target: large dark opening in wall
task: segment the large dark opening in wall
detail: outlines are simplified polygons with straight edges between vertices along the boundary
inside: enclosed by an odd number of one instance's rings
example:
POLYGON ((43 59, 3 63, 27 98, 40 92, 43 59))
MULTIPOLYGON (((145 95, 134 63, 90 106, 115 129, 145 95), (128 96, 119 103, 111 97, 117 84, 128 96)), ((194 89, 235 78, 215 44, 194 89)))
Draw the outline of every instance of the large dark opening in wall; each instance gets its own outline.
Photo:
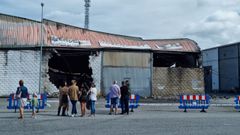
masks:
POLYGON ((89 59, 89 55, 92 53, 90 52, 71 50, 59 50, 53 49, 52 57, 49 60, 48 67, 49 65, 49 70, 48 72, 50 77, 50 81, 56 86, 59 87, 59 86, 63 81, 67 81, 68 85, 72 84, 71 83, 72 78, 73 79, 77 80, 79 87, 83 82, 88 88, 93 80, 92 75, 92 69, 90 66, 89 59))
POLYGON ((153 56, 153 66, 156 67, 179 67, 190 68, 194 68, 199 67, 199 56, 198 54, 188 53, 154 53, 153 56))

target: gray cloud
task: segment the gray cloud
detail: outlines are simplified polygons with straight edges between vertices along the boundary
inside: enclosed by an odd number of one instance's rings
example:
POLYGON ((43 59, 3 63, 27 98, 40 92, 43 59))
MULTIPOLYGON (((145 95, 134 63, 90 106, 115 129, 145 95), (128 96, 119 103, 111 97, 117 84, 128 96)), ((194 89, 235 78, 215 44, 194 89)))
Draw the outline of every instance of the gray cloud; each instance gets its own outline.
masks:
MULTIPOLYGON (((195 38, 208 40, 213 43, 218 44, 225 44, 239 41, 238 36, 239 38, 240 32, 240 17, 237 11, 231 11, 219 10, 210 15, 203 20, 199 22, 189 24, 187 27, 186 32, 185 30, 184 35, 189 36, 191 36, 195 38)), ((209 46, 208 45, 204 45, 201 47, 205 48, 209 46)))

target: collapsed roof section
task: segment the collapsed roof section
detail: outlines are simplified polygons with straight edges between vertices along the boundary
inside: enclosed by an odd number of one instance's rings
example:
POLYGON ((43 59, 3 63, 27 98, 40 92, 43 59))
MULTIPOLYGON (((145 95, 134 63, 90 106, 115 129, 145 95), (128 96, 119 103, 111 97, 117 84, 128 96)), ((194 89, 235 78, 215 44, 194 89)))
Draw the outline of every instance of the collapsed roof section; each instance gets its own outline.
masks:
MULTIPOLYGON (((134 37, 114 34, 97 31, 89 30, 49 20, 44 19, 43 23, 44 27, 44 45, 51 47, 62 47, 85 48, 96 48, 124 49, 147 50, 166 52, 195 52, 199 53, 200 49, 197 44, 197 43, 192 40, 184 38, 182 39, 163 39, 145 40, 139 37, 134 37)), ((0 33, 2 33, 0 36, 0 47, 8 47, 12 46, 16 47, 29 46, 39 46, 41 37, 40 36, 41 26, 41 22, 36 21, 24 18, 17 17, 3 14, 0 14, 0 33)))

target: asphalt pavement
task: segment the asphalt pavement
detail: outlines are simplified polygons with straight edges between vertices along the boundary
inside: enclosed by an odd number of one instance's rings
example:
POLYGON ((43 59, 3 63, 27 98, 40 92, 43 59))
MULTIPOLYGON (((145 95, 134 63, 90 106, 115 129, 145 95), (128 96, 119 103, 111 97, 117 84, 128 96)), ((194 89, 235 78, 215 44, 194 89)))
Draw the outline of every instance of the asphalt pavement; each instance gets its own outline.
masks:
MULTIPOLYGON (((6 99, 0 99, 0 134, 3 135, 65 135, 187 135, 195 134, 194 135, 206 134, 209 135, 238 135, 240 130, 239 126, 240 124, 240 113, 231 106, 213 106, 208 109, 206 113, 200 113, 199 110, 190 110, 186 113, 185 113, 177 108, 178 104, 171 103, 171 104, 163 103, 142 103, 140 107, 128 115, 108 115, 108 109, 104 108, 104 100, 99 100, 96 106, 96 117, 61 117, 56 115, 57 101, 53 99, 48 102, 50 106, 46 109, 38 113, 36 119, 31 118, 31 111, 26 111, 24 120, 17 120, 18 114, 13 112, 15 111, 6 109, 6 99)), ((79 103, 78 105, 78 112, 79 110, 79 103)))

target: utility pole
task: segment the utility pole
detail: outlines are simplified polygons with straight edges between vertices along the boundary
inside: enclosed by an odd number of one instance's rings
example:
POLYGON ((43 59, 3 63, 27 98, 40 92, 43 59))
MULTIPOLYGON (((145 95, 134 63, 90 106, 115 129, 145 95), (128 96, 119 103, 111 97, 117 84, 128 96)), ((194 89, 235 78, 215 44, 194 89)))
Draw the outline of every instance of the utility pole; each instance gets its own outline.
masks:
POLYGON ((39 94, 41 92, 42 78, 42 58, 43 46, 44 42, 43 39, 44 41, 43 34, 43 11, 44 3, 41 3, 41 10, 42 8, 41 13, 41 31, 40 36, 41 34, 41 38, 40 41, 41 39, 40 48, 40 62, 39 65, 40 63, 39 68, 39 94))
POLYGON ((89 28, 89 10, 90 4, 90 0, 84 0, 85 2, 85 21, 84 28, 87 29, 89 28))

